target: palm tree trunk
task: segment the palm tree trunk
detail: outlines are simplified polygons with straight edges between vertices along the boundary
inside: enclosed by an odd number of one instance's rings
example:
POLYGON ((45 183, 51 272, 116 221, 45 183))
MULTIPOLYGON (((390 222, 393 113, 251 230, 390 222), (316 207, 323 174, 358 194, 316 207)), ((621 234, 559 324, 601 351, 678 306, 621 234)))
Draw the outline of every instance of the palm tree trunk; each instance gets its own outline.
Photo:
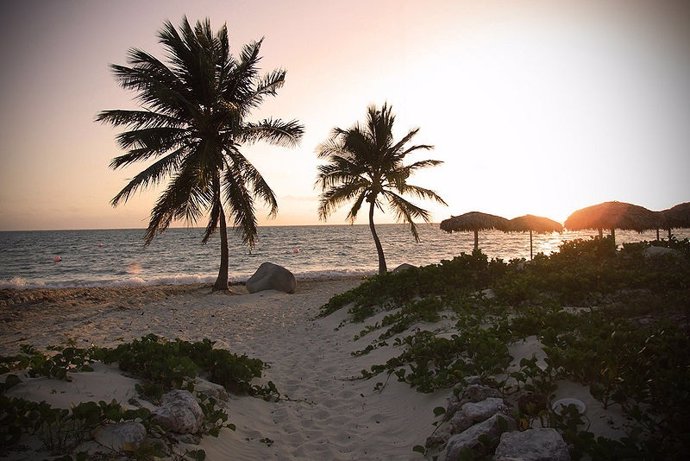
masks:
POLYGON ((474 251, 476 251, 479 249, 478 244, 478 230, 475 229, 474 232, 474 251))
POLYGON ((374 217, 375 202, 376 201, 372 200, 370 205, 369 216, 369 225, 375 245, 377 250, 379 263, 379 274, 383 274, 387 272, 387 268, 384 254, 382 246, 379 238, 377 234, 375 229, 373 217, 374 217))
POLYGON ((228 243, 228 239, 225 215, 221 204, 219 220, 220 228, 221 254, 221 259, 219 271, 217 279, 213 287, 213 291, 229 291, 228 284, 228 260, 229 256, 228 243))

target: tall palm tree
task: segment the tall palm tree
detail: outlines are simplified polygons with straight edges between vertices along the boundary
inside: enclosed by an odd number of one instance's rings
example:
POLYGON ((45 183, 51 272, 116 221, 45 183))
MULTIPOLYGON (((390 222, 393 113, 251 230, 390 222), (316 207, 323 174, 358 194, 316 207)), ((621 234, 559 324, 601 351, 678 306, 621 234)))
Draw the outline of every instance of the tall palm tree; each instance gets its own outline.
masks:
POLYGON ((167 180, 167 186, 153 207, 144 241, 148 245, 156 235, 166 230, 173 220, 183 219, 194 224, 202 215, 209 214, 202 242, 206 243, 216 230, 220 229, 221 261, 214 290, 228 290, 228 242, 226 220, 226 210, 244 243, 252 247, 257 239, 257 222, 254 205, 257 198, 267 203, 272 217, 277 214, 277 203, 274 193, 259 172, 239 150, 243 145, 262 140, 279 145, 295 146, 303 134, 303 127, 299 122, 268 118, 257 122, 245 121, 251 110, 257 108, 266 96, 273 96, 284 83, 286 72, 280 68, 260 77, 258 68, 261 40, 244 46, 238 59, 230 54, 226 24, 215 35, 208 20, 197 22, 193 29, 185 16, 178 31, 169 21, 165 23, 158 36, 166 54, 167 64, 139 49, 129 50, 127 66, 111 65, 115 78, 123 89, 136 91, 142 110, 108 110, 98 113, 96 120, 116 126, 125 126, 126 130, 117 136, 118 144, 128 152, 113 159, 110 166, 115 169, 127 166, 135 162, 153 161, 135 177, 111 200, 113 207, 128 200, 135 191, 167 180))
POLYGON ((438 160, 424 160, 405 165, 403 161, 407 155, 415 151, 434 149, 429 145, 406 146, 418 132, 419 128, 409 131, 400 141, 394 142, 392 131, 395 118, 388 105, 384 104, 380 110, 371 105, 368 109, 366 125, 357 124, 347 130, 335 128, 330 139, 317 148, 318 157, 328 162, 318 167, 317 185, 322 190, 319 208, 319 218, 325 220, 337 208, 344 203, 355 200, 347 216, 350 223, 354 222, 361 207, 365 201, 369 204, 369 226, 378 253, 379 273, 385 273, 387 269, 384 252, 374 224, 374 212, 376 207, 383 212, 383 200, 395 214, 396 220, 409 223, 411 232, 418 243, 419 236, 414 219, 418 217, 428 223, 430 218, 428 212, 403 198, 401 194, 409 194, 422 199, 432 199, 445 205, 445 201, 432 190, 408 184, 407 180, 414 171, 443 163, 438 160))

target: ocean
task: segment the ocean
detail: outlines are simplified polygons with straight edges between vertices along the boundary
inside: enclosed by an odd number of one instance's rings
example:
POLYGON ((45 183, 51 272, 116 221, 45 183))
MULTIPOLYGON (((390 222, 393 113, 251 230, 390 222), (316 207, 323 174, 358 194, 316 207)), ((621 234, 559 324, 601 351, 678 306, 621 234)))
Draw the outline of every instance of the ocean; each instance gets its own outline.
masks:
MULTIPOLYGON (((147 247, 143 243, 144 230, 139 229, 123 230, 21 231, 0 232, 0 288, 30 288, 209 283, 214 282, 218 272, 220 249, 217 235, 204 245, 201 241, 203 228, 173 228, 158 237, 147 247)), ((378 268, 376 251, 367 225, 321 225, 317 226, 275 226, 259 227, 259 244, 251 251, 241 243, 239 236, 229 230, 230 256, 229 261, 230 281, 234 283, 246 281, 262 262, 270 261, 288 268, 298 279, 322 279, 375 274, 378 268)), ((400 224, 386 224, 376 226, 384 248, 389 271, 403 263, 427 265, 473 250, 473 236, 472 232, 448 234, 440 230, 438 224, 419 225, 421 243, 415 243, 408 226, 400 224)), ((529 258, 529 237, 527 233, 479 232, 479 246, 488 257, 509 260, 515 258, 529 258)), ((534 253, 542 252, 548 254, 557 250, 562 241, 595 236, 597 231, 534 234, 534 253)), ((616 243, 656 239, 656 232, 616 231, 616 243)), ((681 239, 690 236, 690 231, 674 232, 681 239)))

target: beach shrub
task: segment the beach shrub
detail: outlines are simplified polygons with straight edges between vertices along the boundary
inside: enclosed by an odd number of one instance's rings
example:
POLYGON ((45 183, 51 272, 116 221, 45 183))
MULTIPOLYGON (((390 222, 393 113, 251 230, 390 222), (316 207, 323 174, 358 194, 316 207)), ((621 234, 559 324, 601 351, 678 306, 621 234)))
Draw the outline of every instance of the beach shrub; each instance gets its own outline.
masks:
POLYGON ((90 433, 100 425, 111 422, 117 422, 125 420, 139 420, 146 426, 150 426, 150 412, 143 408, 126 410, 117 402, 108 403, 101 401, 97 403, 92 401, 84 402, 74 406, 70 409, 55 408, 44 402, 35 402, 20 398, 10 398, 4 395, 0 395, 0 433, 3 446, 8 447, 15 445, 19 442, 23 434, 35 435, 43 444, 46 450, 56 453, 63 453, 73 450, 77 445, 91 437, 90 433))
POLYGON ((453 386, 467 376, 475 375, 486 376, 500 372, 508 365, 510 358, 505 341, 496 329, 473 329, 450 338, 440 337, 429 331, 422 331, 394 341, 394 345, 403 347, 404 351, 396 357, 389 359, 384 365, 374 365, 368 370, 363 370, 362 375, 366 380, 382 373, 395 374, 399 381, 408 383, 419 391, 426 393, 453 386))
POLYGON ((64 347, 52 346, 47 348, 54 353, 49 355, 40 351, 30 345, 21 345, 19 354, 12 356, 0 356, 0 375, 15 370, 26 370, 30 377, 42 376, 70 381, 68 372, 92 371, 91 364, 95 361, 94 354, 98 351, 95 347, 84 349, 71 346, 64 347))
MULTIPOLYGON (((91 371, 90 364, 96 361, 107 363, 117 362, 120 369, 144 381, 137 389, 148 399, 157 400, 165 391, 182 388, 193 390, 194 379, 201 373, 210 380, 222 385, 231 392, 248 394, 266 399, 274 399, 280 395, 272 381, 260 386, 251 384, 252 379, 261 377, 265 364, 260 360, 234 354, 222 349, 213 349, 213 342, 207 339, 197 342, 177 340, 169 341, 154 335, 147 335, 137 340, 111 348, 50 347, 54 355, 48 355, 30 346, 22 346, 20 355, 0 358, 4 372, 24 369, 29 376, 43 376, 69 380, 69 373, 91 371)), ((4 447, 16 446, 24 434, 36 436, 47 450, 58 453, 71 452, 81 442, 88 439, 93 429, 104 423, 134 420, 142 422, 150 435, 154 434, 158 442, 144 446, 134 455, 136 459, 152 459, 168 454, 177 441, 152 422, 150 412, 145 409, 125 410, 116 402, 85 402, 68 409, 54 408, 44 402, 39 403, 5 396, 6 391, 22 381, 16 375, 8 374, 0 387, 0 441, 4 447), (164 442, 168 448, 156 445, 164 442)), ((205 415, 201 433, 216 436, 223 427, 235 429, 234 425, 227 423, 228 415, 213 398, 200 395, 196 397, 205 415)), ((184 455, 193 459, 205 459, 204 450, 190 450, 184 455)))
POLYGON ((380 274, 366 279, 363 283, 349 291, 332 297, 320 310, 320 317, 329 315, 347 305, 352 305, 348 311, 353 322, 360 322, 381 311, 394 309, 417 299, 435 296, 454 296, 460 293, 471 293, 488 287, 491 281, 505 272, 505 263, 499 259, 489 262, 487 256, 478 250, 470 254, 463 253, 451 260, 444 260, 439 263, 417 268, 413 267, 400 272, 380 274))
POLYGON ((193 390, 193 381, 200 373, 211 381, 221 385, 233 393, 254 395, 268 398, 279 395, 272 381, 263 386, 253 385, 251 381, 262 376, 262 371, 266 366, 261 360, 237 355, 225 350, 213 348, 214 342, 207 339, 197 342, 189 342, 178 339, 170 341, 152 334, 121 345, 113 349, 100 349, 96 357, 105 363, 117 362, 120 369, 147 381, 141 390, 151 398, 156 399, 168 390, 183 388, 193 390))
MULTIPOLYGON (((340 297, 348 303, 350 321, 362 321, 379 312, 396 310, 361 331, 358 338, 380 329, 385 330, 356 356, 386 344, 400 349, 399 355, 361 372, 365 379, 386 373, 424 393, 453 386, 469 375, 479 376, 485 383, 504 373, 510 360, 505 344, 536 335, 544 346, 545 364, 538 365, 535 357, 522 359, 517 370, 509 375, 513 382, 493 382, 506 392, 526 393, 543 400, 535 414, 517 415, 523 429, 531 425, 530 419, 539 418, 542 424, 557 428, 569 444, 573 459, 681 459, 690 449, 690 329, 690 254, 688 241, 626 243, 617 251, 611 238, 567 241, 551 256, 539 255, 532 261, 516 260, 506 263, 498 259, 489 261, 479 252, 396 274, 383 274, 340 297), (619 405, 634 428, 621 440, 598 438, 588 431, 577 411, 556 415, 548 408, 548 399, 560 379, 571 379, 585 385, 604 406, 619 405), (456 319, 455 328, 449 331, 438 328, 404 335, 419 321, 434 322, 446 317, 456 319), (651 245, 676 246, 680 254, 645 258, 644 249, 651 245)), ((377 389, 386 386, 379 381, 377 389)))

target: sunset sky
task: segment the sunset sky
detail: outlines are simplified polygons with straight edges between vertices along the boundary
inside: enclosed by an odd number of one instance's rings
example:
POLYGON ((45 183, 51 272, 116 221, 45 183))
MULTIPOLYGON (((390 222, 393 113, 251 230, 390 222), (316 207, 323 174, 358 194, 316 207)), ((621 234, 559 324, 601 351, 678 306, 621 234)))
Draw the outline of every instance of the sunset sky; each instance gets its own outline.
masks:
MULTIPOLYGON (((101 109, 135 108, 134 94, 118 88, 108 64, 126 64, 126 51, 133 46, 163 57, 156 35, 166 19, 178 25, 185 14, 191 22, 209 17, 214 30, 227 22, 234 55, 246 43, 264 36, 262 69, 287 68, 286 84, 275 99, 268 99, 253 118, 268 116, 300 120, 307 130, 299 148, 290 149, 259 144, 244 151, 278 195, 279 217, 269 221, 261 211, 261 225, 317 224, 318 190, 314 189, 317 145, 327 139, 333 127, 347 128, 364 118, 367 105, 389 103, 397 117, 398 138, 414 127, 422 128, 414 141, 436 146, 412 159, 435 158, 446 163, 413 176, 409 182, 436 190, 450 206, 419 202, 433 212, 434 222, 475 209, 511 218, 529 212, 562 221, 575 209, 609 200, 629 201, 658 211, 690 199, 690 1, 630 1, 355 0, 327 2, 320 0, 135 1, 3 0, 0 9, 0 230, 107 228, 143 228, 159 189, 133 196, 128 203, 112 208, 109 201, 144 164, 113 172, 108 166, 112 158, 121 154, 114 140, 119 130, 93 122, 101 109)), ((344 224, 345 207, 327 223, 344 224)), ((377 222, 392 222, 393 214, 377 215, 377 222)))

